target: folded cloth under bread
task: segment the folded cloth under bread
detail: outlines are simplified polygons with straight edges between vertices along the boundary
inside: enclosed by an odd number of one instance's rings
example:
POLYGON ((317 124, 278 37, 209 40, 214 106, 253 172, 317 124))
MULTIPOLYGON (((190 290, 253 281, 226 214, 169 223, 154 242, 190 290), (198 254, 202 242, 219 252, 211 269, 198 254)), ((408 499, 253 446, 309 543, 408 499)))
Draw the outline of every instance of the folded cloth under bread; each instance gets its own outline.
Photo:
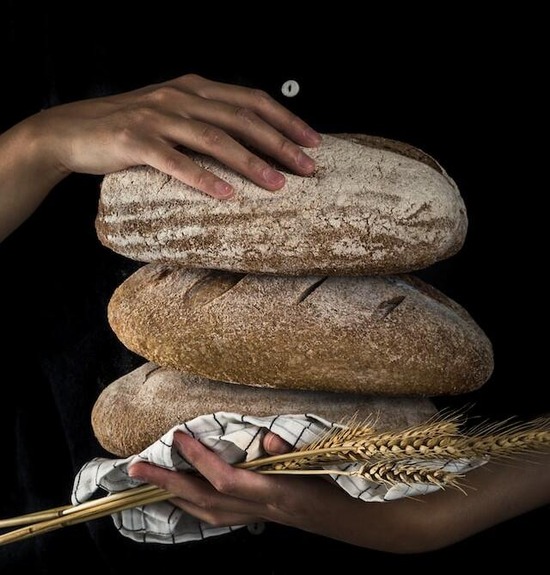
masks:
MULTIPOLYGON (((84 465, 75 478, 72 495, 72 504, 77 505, 92 498, 100 490, 113 493, 139 486, 140 482, 128 476, 128 467, 137 461, 145 461, 170 469, 183 471, 191 469, 190 465, 180 456, 173 444, 173 435, 177 430, 190 434, 231 464, 253 460, 266 455, 262 447, 262 440, 268 429, 298 449, 316 440, 332 428, 339 425, 312 414, 294 415, 278 415, 267 417, 252 417, 230 412, 217 412, 197 417, 174 427, 159 439, 137 455, 122 459, 95 458, 84 465)), ((245 526, 214 527, 197 519, 167 501, 163 501, 118 512, 112 515, 116 527, 122 535, 139 542, 172 544, 198 540, 227 533, 245 526)), ((426 494, 440 489, 439 485, 424 483, 402 483, 391 485, 373 482, 362 477, 333 474, 334 481, 351 496, 364 501, 381 502, 426 494)), ((440 460, 430 462, 430 466, 454 473, 465 473, 484 464, 486 459, 440 460)), ((345 463, 339 469, 351 470, 355 466, 360 467, 360 463, 345 463)))

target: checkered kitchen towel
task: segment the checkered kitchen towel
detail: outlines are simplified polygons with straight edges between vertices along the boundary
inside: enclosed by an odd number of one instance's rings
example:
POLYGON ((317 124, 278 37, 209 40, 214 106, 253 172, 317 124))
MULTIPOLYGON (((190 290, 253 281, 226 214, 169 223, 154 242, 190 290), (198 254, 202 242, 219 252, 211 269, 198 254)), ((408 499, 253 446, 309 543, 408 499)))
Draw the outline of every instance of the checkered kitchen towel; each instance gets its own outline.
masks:
MULTIPOLYGON (((72 494, 72 503, 76 505, 92 498, 100 490, 112 493, 138 486, 140 482, 130 478, 127 471, 129 466, 138 460, 145 461, 173 470, 189 470, 190 466, 178 453, 173 444, 173 433, 178 430, 185 432, 199 440, 231 464, 252 460, 265 455, 262 446, 262 438, 269 429, 298 449, 315 440, 336 424, 311 414, 262 417, 251 417, 228 412, 219 412, 201 416, 173 428, 157 441, 138 454, 124 459, 95 458, 82 467, 75 479, 72 494)), ((117 529, 125 536, 139 542, 172 544, 185 542, 223 534, 245 526, 214 527, 202 522, 166 501, 156 503, 119 512, 112 516, 117 529)), ((420 484, 400 484, 393 486, 382 485, 359 477, 332 475, 336 483, 353 497, 366 501, 382 502, 410 496, 422 495, 439 489, 436 485, 420 484)), ((440 461, 441 469, 463 473, 482 465, 484 460, 440 461)), ((358 464, 346 464, 341 468, 348 469, 358 464)))

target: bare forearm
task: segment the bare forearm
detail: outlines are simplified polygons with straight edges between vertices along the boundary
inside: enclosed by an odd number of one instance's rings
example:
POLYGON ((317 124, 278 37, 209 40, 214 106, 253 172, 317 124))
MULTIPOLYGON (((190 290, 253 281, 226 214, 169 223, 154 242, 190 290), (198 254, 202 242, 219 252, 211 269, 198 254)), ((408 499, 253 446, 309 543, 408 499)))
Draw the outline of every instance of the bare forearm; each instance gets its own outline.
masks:
POLYGON ((316 164, 301 148, 318 145, 322 138, 301 120, 262 91, 214 82, 192 74, 126 93, 57 106, 33 116, 0 136, 0 241, 28 217, 57 183, 71 172, 100 175, 137 165, 150 165, 215 198, 228 199, 236 191, 225 181, 193 161, 192 157, 179 150, 186 148, 211 156, 268 190, 275 191, 284 186, 285 176, 264 159, 252 152, 253 147, 298 174, 307 175, 313 172, 316 164))
POLYGON ((523 461, 492 463, 468 473, 464 479, 465 494, 456 488, 440 491, 415 499, 405 499, 382 503, 362 503, 354 501, 340 501, 337 493, 325 501, 329 502, 325 521, 312 531, 356 545, 397 553, 417 553, 444 547, 536 508, 550 503, 550 454, 523 461))
POLYGON ((0 242, 4 239, 31 215, 53 187, 64 178, 67 173, 54 164, 46 139, 36 128, 36 117, 32 117, 9 130, 0 136, 0 242))
POLYGON ((276 522, 359 546, 394 553, 419 553, 444 547, 504 521, 550 503, 550 454, 531 457, 529 462, 520 460, 504 464, 492 463, 468 473, 464 479, 466 493, 451 488, 413 499, 402 499, 385 503, 363 502, 350 496, 333 483, 319 478, 270 476, 232 467, 197 441, 182 433, 176 433, 173 440, 180 454, 200 472, 203 476, 172 471, 139 462, 130 468, 130 475, 160 486, 177 496, 172 501, 188 513, 209 524, 218 526, 251 523, 258 521, 276 522))

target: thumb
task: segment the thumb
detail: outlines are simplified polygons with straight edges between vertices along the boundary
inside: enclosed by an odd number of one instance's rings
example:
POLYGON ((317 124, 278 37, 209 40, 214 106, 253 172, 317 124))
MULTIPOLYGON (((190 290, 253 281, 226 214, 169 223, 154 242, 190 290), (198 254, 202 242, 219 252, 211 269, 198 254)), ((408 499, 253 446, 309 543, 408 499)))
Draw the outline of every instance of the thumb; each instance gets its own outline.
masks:
POLYGON ((276 455, 286 453, 292 450, 292 446, 287 442, 277 435, 269 431, 265 436, 263 440, 263 446, 265 451, 270 455, 276 455))

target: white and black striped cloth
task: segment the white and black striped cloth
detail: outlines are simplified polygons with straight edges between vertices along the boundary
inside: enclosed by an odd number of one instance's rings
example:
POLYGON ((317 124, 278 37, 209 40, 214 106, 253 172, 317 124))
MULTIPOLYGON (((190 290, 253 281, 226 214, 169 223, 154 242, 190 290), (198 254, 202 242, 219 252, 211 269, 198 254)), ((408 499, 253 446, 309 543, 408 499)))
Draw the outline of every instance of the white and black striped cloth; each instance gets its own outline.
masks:
MULTIPOLYGON (((112 493, 138 486, 139 482, 129 477, 127 472, 129 465, 138 460, 145 461, 173 470, 189 470, 190 466, 178 453, 172 442, 174 431, 179 430, 190 434, 231 464, 255 459, 264 455, 261 439, 269 429, 297 448, 312 442, 336 424, 311 414, 262 417, 251 417, 228 412, 218 412, 201 416, 173 428, 157 441, 138 454, 124 459, 95 458, 82 467, 75 479, 72 494, 73 506, 86 501, 97 495, 100 490, 112 493)), ((200 521, 168 502, 165 501, 118 512, 112 516, 116 527, 122 535, 139 542, 175 544, 224 534, 245 526, 214 527, 200 521)), ((372 482, 362 478, 339 475, 333 475, 333 480, 351 496, 366 501, 380 502, 424 494, 440 489, 435 484, 400 484, 392 486, 372 482)), ((443 461, 438 463, 442 469, 464 473, 486 462, 478 460, 443 461)), ((343 464, 342 469, 347 469, 357 464, 343 464)))

